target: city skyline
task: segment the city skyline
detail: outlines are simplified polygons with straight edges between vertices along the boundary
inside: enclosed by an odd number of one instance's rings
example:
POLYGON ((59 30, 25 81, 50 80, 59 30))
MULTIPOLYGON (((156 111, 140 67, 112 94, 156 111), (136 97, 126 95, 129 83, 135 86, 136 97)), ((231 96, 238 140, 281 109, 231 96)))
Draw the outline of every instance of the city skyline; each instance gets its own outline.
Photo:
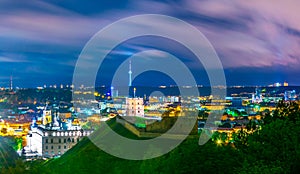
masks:
MULTIPOLYGON (((0 86, 10 87, 10 77, 13 76, 13 86, 26 87, 34 87, 53 84, 71 84, 73 72, 78 57, 83 47, 93 35, 106 26, 120 19, 134 15, 150 13, 169 15, 185 21, 191 24, 201 31, 209 40, 219 56, 224 68, 228 86, 238 85, 249 86, 259 85, 264 86, 278 82, 282 83, 286 81, 291 85, 300 85, 299 72, 298 68, 300 64, 298 46, 299 48, 300 24, 297 20, 297 1, 287 1, 270 4, 266 1, 245 2, 233 1, 146 1, 129 1, 89 2, 75 1, 70 2, 36 1, 17 2, 5 0, 0 2, 1 19, 0 30, 0 64, 2 68, 0 76, 0 86)), ((173 53, 191 69, 199 85, 209 86, 205 71, 202 65, 195 63, 190 53, 176 43, 158 38, 143 37, 125 42, 114 49, 103 69, 110 75, 110 69, 115 69, 121 61, 141 51, 151 49, 159 49, 173 53)), ((165 80, 165 85, 173 85, 167 77, 157 73, 147 73, 137 79, 133 79, 133 86, 142 84, 151 85, 146 79, 160 79, 156 82, 152 85, 156 85, 165 80)), ((106 75, 99 80, 99 85, 107 83, 106 75)))

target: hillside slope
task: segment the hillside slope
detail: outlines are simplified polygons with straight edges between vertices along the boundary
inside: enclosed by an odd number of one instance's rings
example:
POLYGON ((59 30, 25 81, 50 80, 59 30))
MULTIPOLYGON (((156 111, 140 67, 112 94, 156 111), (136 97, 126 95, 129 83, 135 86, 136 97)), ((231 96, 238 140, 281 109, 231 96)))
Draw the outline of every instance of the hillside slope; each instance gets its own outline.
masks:
MULTIPOLYGON (((231 147, 218 148, 214 143, 210 142, 203 146, 198 146, 198 138, 189 138, 182 143, 182 144, 172 151, 165 155, 154 159, 140 161, 126 160, 112 156, 101 150, 91 142, 88 138, 84 139, 60 158, 51 160, 41 167, 42 173, 61 173, 65 174, 72 173, 145 173, 197 173, 201 172, 210 173, 230 173, 230 171, 224 171, 224 167, 232 167, 237 163, 239 163, 238 154, 231 158, 227 155, 237 154, 231 147), (227 159, 226 161, 222 160, 225 158, 227 159)), ((108 123, 115 131, 124 136, 134 139, 139 139, 121 125, 112 120, 108 123)))
POLYGON ((13 166, 15 163, 15 162, 19 157, 15 150, 13 149, 12 144, 13 144, 12 139, 5 137, 1 137, 0 135, 0 170, 3 167, 13 166))

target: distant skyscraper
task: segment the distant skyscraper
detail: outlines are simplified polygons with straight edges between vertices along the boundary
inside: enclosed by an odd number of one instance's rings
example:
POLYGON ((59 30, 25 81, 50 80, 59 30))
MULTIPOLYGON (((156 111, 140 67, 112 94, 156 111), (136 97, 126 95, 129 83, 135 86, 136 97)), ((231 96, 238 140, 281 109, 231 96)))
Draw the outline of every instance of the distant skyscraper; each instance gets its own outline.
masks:
POLYGON ((115 87, 111 86, 111 97, 114 98, 115 97, 114 93, 115 95, 114 91, 114 88, 115 87))
POLYGON ((282 86, 282 84, 278 82, 274 83, 275 88, 276 87, 278 87, 282 86))
POLYGON ((285 81, 283 86, 288 86, 288 82, 285 81))
POLYGON ((128 71, 129 77, 129 86, 128 84, 129 87, 132 86, 132 73, 131 60, 129 62, 129 73, 128 71))
POLYGON ((296 100, 297 98, 296 91, 294 90, 288 90, 290 91, 285 91, 284 96, 284 100, 287 101, 292 100, 296 100))

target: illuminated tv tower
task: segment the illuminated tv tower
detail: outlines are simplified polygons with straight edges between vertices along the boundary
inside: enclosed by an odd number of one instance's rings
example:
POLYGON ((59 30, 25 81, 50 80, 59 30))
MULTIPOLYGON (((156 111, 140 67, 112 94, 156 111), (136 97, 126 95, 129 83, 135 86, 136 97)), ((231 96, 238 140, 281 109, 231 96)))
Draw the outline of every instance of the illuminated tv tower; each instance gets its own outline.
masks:
POLYGON ((131 64, 131 60, 129 60, 129 73, 128 71, 129 77, 129 87, 132 86, 132 73, 131 64))
POLYGON ((10 79, 10 90, 13 90, 13 78, 11 74, 10 79))

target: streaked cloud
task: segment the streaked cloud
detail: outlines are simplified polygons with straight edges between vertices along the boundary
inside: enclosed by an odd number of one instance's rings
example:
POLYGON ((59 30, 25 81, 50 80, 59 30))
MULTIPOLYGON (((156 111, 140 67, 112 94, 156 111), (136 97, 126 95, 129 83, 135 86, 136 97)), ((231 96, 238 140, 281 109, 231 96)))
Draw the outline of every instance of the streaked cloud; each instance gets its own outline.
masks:
MULTIPOLYGON (((250 1, 228 0, 219 1, 215 0, 148 1, 142 0, 138 1, 132 0, 127 1, 87 2, 75 0, 70 3, 63 1, 30 1, 2 0, 0 4, 0 65, 8 65, 0 72, 0 76, 8 77, 8 72, 14 71, 22 77, 22 73, 34 77, 45 71, 45 79, 54 79, 59 74, 68 74, 70 78, 77 58, 85 44, 94 34, 107 25, 119 19, 137 14, 152 13, 163 14, 177 17, 197 27, 209 40, 216 49, 227 72, 238 78, 240 68, 254 68, 258 74, 263 74, 265 68, 266 72, 275 67, 281 67, 275 74, 289 74, 297 72, 300 62, 300 26, 298 9, 300 2, 295 0, 279 1, 256 0, 250 1)), ((126 45, 129 50, 143 50, 143 46, 147 47, 146 43, 126 45)), ((197 66, 187 58, 182 60, 197 70, 197 66)), ((116 50, 115 54, 129 54, 128 50, 116 50)), ((135 27, 155 27, 156 24, 148 23, 148 25, 135 27)), ((171 32, 175 26, 164 26, 171 32)), ((295 84, 300 84, 300 80, 294 78, 295 84)))

